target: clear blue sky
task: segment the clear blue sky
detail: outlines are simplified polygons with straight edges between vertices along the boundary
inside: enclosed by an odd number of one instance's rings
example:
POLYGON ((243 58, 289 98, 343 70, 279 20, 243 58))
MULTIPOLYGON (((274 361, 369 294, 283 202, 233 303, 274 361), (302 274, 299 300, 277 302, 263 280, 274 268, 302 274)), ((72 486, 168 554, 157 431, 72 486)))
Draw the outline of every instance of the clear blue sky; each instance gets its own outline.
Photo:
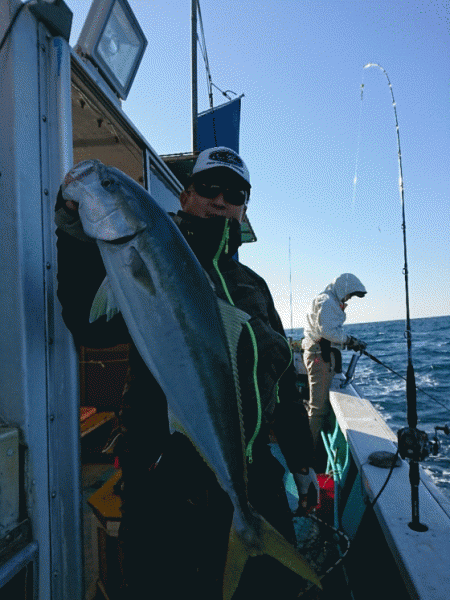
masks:
MULTIPOLYGON (((404 265, 395 120, 387 78, 379 68, 362 69, 366 63, 378 63, 387 71, 393 87, 399 123, 405 195, 411 318, 450 315, 450 106, 450 3, 446 0, 277 0, 226 0, 200 0, 213 83, 222 89, 246 94, 242 102, 240 151, 251 172, 252 192, 248 214, 259 241, 242 247, 239 258, 266 279, 286 329, 291 326, 289 240, 291 248, 293 326, 300 328, 311 301, 336 276, 347 271, 357 275, 369 291, 365 299, 353 299, 347 309, 348 323, 405 319, 404 265), (364 86, 364 99, 361 104, 361 82, 364 86), (358 180, 354 188, 356 163, 358 180)), ((148 38, 149 44, 124 110, 159 154, 190 151, 191 147, 190 68, 190 0, 128 0, 148 38)), ((89 0, 65 0, 74 13, 71 42, 74 46, 90 7, 89 0)), ((199 53, 199 111, 208 108, 205 70, 199 53)), ((216 90, 215 105, 226 100, 216 90)))

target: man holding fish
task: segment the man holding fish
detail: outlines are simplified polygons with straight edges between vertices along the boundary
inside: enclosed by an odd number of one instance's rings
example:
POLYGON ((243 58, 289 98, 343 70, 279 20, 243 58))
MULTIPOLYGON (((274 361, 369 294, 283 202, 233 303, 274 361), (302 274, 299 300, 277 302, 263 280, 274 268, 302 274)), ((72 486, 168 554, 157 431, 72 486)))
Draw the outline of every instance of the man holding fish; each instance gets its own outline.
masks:
POLYGON ((295 539, 283 483, 284 470, 271 453, 268 443, 276 439, 298 486, 301 509, 310 510, 308 491, 319 491, 313 465, 312 443, 306 412, 299 397, 290 350, 265 280, 233 258, 240 244, 240 225, 246 213, 251 188, 248 169, 235 151, 220 146, 201 152, 180 198, 182 210, 170 218, 144 190, 120 171, 96 161, 84 161, 71 170, 61 188, 57 216, 61 274, 74 255, 68 248, 82 239, 96 240, 107 275, 94 297, 80 288, 83 282, 61 276, 59 293, 66 321, 76 337, 91 327, 123 329, 120 312, 136 349, 131 355, 129 384, 124 395, 125 432, 121 459, 125 483, 123 520, 121 530, 127 598, 141 596, 147 587, 149 598, 176 598, 186 594, 210 600, 218 598, 270 597, 283 586, 287 597, 296 597, 298 579, 286 567, 321 586, 317 577, 292 544, 295 539), (83 295, 80 305, 91 303, 89 326, 80 322, 78 331, 72 318, 75 296, 83 295), (167 435, 167 408, 171 434, 167 435), (144 552, 149 543, 153 551, 144 552))

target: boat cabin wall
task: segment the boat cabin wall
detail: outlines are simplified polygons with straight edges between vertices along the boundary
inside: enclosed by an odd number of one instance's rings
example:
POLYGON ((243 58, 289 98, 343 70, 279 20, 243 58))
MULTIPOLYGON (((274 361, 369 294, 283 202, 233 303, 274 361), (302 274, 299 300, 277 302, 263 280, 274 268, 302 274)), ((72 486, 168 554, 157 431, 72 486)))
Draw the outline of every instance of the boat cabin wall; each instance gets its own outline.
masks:
MULTIPOLYGON (((2 74, 0 128, 0 233, 2 253, 1 268, 0 309, 3 316, 0 322, 0 414, 2 422, 19 430, 20 443, 21 520, 28 519, 33 539, 38 543, 38 580, 36 584, 39 598, 82 598, 82 563, 81 546, 78 382, 76 357, 71 337, 61 320, 61 311, 56 298, 56 249, 53 219, 55 195, 62 177, 72 163, 72 144, 70 128, 70 49, 64 40, 52 37, 47 29, 25 8, 16 21, 2 49, 0 60, 2 74)), ((0 15, 10 15, 6 24, 2 19, 2 36, 20 2, 0 1, 0 15)))
MULTIPOLYGON (((83 579, 80 462, 80 393, 87 391, 79 387, 79 363, 71 335, 62 321, 60 304, 57 298, 57 265, 54 204, 62 178, 74 163, 90 158, 97 158, 122 170, 145 187, 166 210, 178 211, 181 185, 122 111, 118 102, 96 85, 82 61, 62 38, 54 37, 25 7, 16 21, 0 53, 1 84, 0 91, 0 237, 1 241, 0 334, 0 425, 17 428, 20 441, 21 520, 28 518, 33 539, 38 543, 38 599, 83 599, 83 579)), ((0 0, 0 40, 21 2, 12 0, 0 0)), ((91 390, 96 388, 95 374, 84 373, 91 390)))

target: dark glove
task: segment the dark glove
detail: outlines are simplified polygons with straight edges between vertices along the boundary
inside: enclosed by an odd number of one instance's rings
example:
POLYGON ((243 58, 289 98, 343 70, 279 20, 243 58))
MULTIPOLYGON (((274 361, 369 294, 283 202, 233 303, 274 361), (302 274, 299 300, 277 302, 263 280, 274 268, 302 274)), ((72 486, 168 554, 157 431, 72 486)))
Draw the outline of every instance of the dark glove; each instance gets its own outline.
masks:
POLYGON ((365 350, 367 346, 367 344, 363 341, 356 338, 352 336, 349 336, 346 341, 345 345, 348 350, 353 350, 357 352, 359 351, 361 352, 365 350))

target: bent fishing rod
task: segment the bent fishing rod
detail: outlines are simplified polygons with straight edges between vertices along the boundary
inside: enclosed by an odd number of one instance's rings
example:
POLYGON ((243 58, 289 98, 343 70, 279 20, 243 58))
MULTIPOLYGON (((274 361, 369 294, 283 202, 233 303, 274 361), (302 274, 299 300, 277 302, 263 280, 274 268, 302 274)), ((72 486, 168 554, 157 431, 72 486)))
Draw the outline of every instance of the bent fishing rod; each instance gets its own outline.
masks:
MULTIPOLYGON (((412 519, 408 526, 413 530, 420 532, 427 531, 428 527, 420 522, 419 515, 419 485, 420 481, 419 464, 428 454, 428 442, 427 433, 417 430, 417 408, 415 374, 412 362, 412 345, 410 315, 409 298, 408 271, 404 190, 402 168, 402 162, 399 129, 396 107, 392 86, 388 75, 384 68, 375 63, 368 63, 363 68, 377 67, 384 73, 387 79, 391 95, 395 118, 397 141, 399 176, 399 189, 402 212, 402 219, 404 262, 403 272, 405 280, 406 304, 406 329, 405 334, 407 342, 407 355, 408 359, 406 383, 407 417, 408 426, 398 431, 399 452, 402 457, 409 459, 409 477, 411 485, 411 491, 412 519)), ((361 86, 361 101, 363 98, 363 92, 364 86, 361 86)))

